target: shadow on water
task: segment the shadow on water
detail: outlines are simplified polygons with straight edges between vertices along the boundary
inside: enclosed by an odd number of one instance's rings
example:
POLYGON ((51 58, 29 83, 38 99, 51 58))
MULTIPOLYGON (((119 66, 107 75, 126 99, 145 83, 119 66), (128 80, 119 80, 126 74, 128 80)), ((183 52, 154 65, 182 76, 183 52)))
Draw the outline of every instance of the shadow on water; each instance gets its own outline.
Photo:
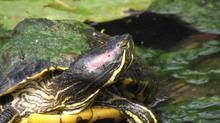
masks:
POLYGON ((188 36, 199 32, 195 30, 190 27, 189 24, 181 22, 176 16, 172 15, 164 15, 147 12, 142 13, 134 15, 130 17, 125 18, 109 22, 101 23, 99 23, 85 22, 93 26, 96 30, 100 30, 104 29, 106 33, 112 36, 127 33, 131 34, 133 37, 136 45, 141 46, 150 47, 159 49, 168 50, 173 46, 188 36))

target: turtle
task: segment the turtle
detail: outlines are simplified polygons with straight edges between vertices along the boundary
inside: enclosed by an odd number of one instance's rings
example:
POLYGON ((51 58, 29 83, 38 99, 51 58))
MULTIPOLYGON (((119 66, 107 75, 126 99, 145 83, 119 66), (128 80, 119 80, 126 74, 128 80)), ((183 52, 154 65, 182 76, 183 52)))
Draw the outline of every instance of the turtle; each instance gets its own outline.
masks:
MULTIPOLYGON (((120 109, 119 110, 118 107, 114 107, 118 105, 114 105, 108 104, 107 106, 106 100, 104 97, 108 95, 113 99, 119 99, 130 102, 132 104, 137 104, 138 106, 138 103, 132 103, 126 99, 127 98, 128 98, 142 102, 144 102, 149 101, 152 96, 152 92, 154 92, 155 87, 155 83, 150 82, 150 84, 148 80, 150 79, 146 79, 147 74, 151 73, 145 67, 145 65, 143 69, 143 65, 137 59, 137 55, 134 55, 134 63, 130 65, 130 66, 127 70, 120 73, 121 75, 123 72, 127 72, 121 76, 120 75, 120 80, 118 81, 114 84, 103 91, 103 89, 101 89, 101 93, 98 94, 96 101, 92 104, 92 109, 94 109, 93 107, 98 106, 99 110, 104 108, 103 107, 110 107, 117 109, 113 111, 117 112, 118 109, 126 118, 131 119, 133 118, 128 118, 128 117, 125 112, 126 111, 134 110, 135 109, 129 108, 128 107, 125 111, 126 106, 120 109), (120 98, 122 97, 126 97, 126 98, 120 98), (102 106, 102 107, 101 109, 100 106, 102 106), (148 94, 150 95, 145 95, 148 94)), ((109 39, 117 39, 118 36, 112 38, 87 27, 86 26, 86 30, 82 31, 87 33, 88 34, 93 34, 91 38, 95 38, 95 39, 91 41, 93 46, 97 46, 97 42, 99 44, 105 43, 105 41, 109 41, 109 39), (97 35, 102 35, 97 37, 97 35)), ((156 119, 155 117, 150 110, 147 112, 150 112, 149 119, 153 116, 152 121, 156 119)), ((66 64, 62 64, 62 70, 60 71, 63 71, 68 68, 66 64)), ((26 52, 23 56, 22 50, 21 53, 21 58, 22 62, 26 60, 22 59, 24 55, 28 56, 26 54, 26 52)), ((78 26, 76 30, 80 30, 78 26)), ((108 112, 111 109, 107 108, 108 112)), ((46 20, 44 19, 45 20, 40 20, 41 22, 46 20)), ((28 20, 31 21, 33 24, 33 20, 28 20)), ((81 25, 78 22, 77 25, 81 25)), ((133 115, 134 117, 139 115, 133 115)), ((15 32, 20 32, 16 30, 15 32)), ((49 23, 47 19, 47 23, 49 23)), ((53 28, 54 30, 54 26, 52 26, 53 28)), ((16 29, 20 29, 19 27, 16 29)), ((25 58, 29 58, 29 56, 25 58)), ((50 116, 52 115, 48 115, 46 116, 50 116)), ((82 32, 81 30, 80 35, 82 32)), ((82 118, 83 120, 83 117, 79 117, 82 118)), ((87 44, 84 45, 87 46, 87 44)), ((146 109, 146 108, 147 107, 143 108, 146 109)))
POLYGON ((19 70, 14 70, 5 77, 1 82, 1 86, 0 91, 1 95, 1 108, 0 121, 5 122, 13 121, 19 118, 27 117, 30 113, 44 113, 51 112, 55 110, 60 111, 65 114, 65 113, 70 114, 77 113, 81 111, 91 104, 91 103, 102 88, 111 84, 115 82, 118 78, 121 72, 129 67, 133 60, 133 44, 132 40, 130 40, 128 35, 124 35, 111 39, 115 41, 109 41, 97 47, 92 48, 88 53, 83 54, 72 63, 68 69, 58 66, 52 64, 44 61, 37 61, 26 65, 19 70))

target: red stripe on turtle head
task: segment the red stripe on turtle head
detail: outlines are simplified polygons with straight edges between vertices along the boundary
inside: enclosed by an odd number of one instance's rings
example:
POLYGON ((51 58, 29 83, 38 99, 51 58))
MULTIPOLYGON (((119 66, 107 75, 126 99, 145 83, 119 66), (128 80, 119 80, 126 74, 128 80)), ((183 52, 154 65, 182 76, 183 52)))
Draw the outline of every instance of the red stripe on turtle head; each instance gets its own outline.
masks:
POLYGON ((107 52, 99 55, 93 58, 91 61, 87 62, 86 66, 88 70, 92 71, 103 66, 105 63, 113 59, 112 58, 111 56, 115 54, 116 52, 116 50, 114 49, 112 50, 107 52))

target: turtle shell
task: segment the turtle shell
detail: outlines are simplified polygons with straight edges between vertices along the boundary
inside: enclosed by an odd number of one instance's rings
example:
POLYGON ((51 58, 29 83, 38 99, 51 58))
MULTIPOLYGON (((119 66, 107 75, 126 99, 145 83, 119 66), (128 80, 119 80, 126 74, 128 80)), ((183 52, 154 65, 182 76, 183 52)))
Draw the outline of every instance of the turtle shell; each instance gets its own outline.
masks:
POLYGON ((49 62, 53 62, 54 64, 59 66, 68 67, 71 62, 77 57, 81 54, 91 49, 93 42, 97 42, 98 40, 94 34, 101 35, 101 37, 106 38, 110 37, 93 29, 91 26, 84 24, 78 21, 71 20, 59 21, 53 21, 46 19, 26 19, 19 23, 15 28, 12 35, 11 39, 6 43, 2 46, 1 53, 4 59, 0 59, 0 78, 2 78, 6 75, 13 70, 18 71, 20 70, 15 67, 24 66, 27 64, 35 61, 42 60, 49 62))
POLYGON ((11 92, 21 85, 25 83, 27 79, 35 78, 40 76, 46 72, 55 70, 62 71, 69 67, 70 63, 74 61, 79 55, 91 49, 92 45, 99 40, 95 34, 107 39, 110 36, 108 36, 93 29, 93 28, 78 21, 70 20, 72 21, 53 21, 46 19, 25 19, 16 26, 13 32, 13 36, 11 38, 7 43, 2 46, 1 53, 4 59, 0 59, 0 96, 4 95, 11 92), (51 67, 53 66, 60 66, 58 67, 51 67))

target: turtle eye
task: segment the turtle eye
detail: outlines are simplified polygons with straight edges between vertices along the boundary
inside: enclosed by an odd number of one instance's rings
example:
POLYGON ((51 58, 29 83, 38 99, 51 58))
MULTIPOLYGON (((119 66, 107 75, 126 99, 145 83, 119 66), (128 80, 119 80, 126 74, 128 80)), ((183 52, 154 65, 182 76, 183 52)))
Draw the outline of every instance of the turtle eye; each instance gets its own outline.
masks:
POLYGON ((128 41, 123 41, 120 45, 119 47, 123 49, 127 49, 129 46, 128 41))

